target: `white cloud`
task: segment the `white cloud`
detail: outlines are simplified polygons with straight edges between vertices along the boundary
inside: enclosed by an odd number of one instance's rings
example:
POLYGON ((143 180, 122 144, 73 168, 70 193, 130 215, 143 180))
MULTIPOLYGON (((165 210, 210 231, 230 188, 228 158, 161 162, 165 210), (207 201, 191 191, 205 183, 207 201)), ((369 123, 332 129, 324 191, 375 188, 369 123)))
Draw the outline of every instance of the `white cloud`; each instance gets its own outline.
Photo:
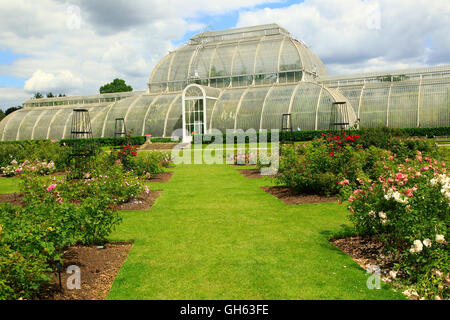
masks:
MULTIPOLYGON (((249 8, 256 5, 274 0, 250 0, 245 2, 236 0, 225 1, 221 0, 193 0, 189 2, 182 0, 104 0, 100 1, 84 0, 43 0, 37 1, 15 0, 0 0, 0 47, 23 56, 9 65, 0 64, 0 74, 15 77, 28 79, 25 86, 26 93, 36 90, 60 90, 67 94, 92 94, 98 92, 98 88, 117 77, 123 78, 137 90, 145 89, 154 65, 170 50, 174 49, 173 43, 180 40, 187 31, 201 30, 204 26, 200 18, 205 14, 214 15, 241 8, 249 8)), ((2 108, 8 101, 0 95, 0 104, 2 108)))
POLYGON ((450 29, 450 8, 448 1, 430 0, 338 0, 306 0, 305 2, 278 9, 265 9, 244 11, 240 14, 238 26, 245 26, 273 22, 281 24, 286 28, 297 38, 306 42, 324 62, 330 73, 350 73, 390 69, 395 69, 399 66, 406 67, 411 67, 450 63, 450 39, 447 34, 450 29), (427 39, 430 39, 432 48, 426 49, 427 39))
MULTIPOLYGON (((240 10, 238 26, 262 24, 274 22, 283 25, 296 37, 305 41, 321 57, 330 73, 337 74, 450 63, 450 39, 447 34, 450 29, 450 7, 446 1, 434 0, 311 0, 277 9, 254 9, 255 6, 270 2, 285 2, 274 0, 189 0, 104 0, 100 1, 84 0, 43 0, 37 1, 15 0, 0 0, 0 47, 21 55, 19 59, 8 65, 0 64, 0 75, 4 75, 28 79, 25 89, 10 89, 20 100, 34 90, 59 90, 67 94, 90 94, 98 92, 99 87, 117 77, 123 78, 137 90, 145 89, 153 67, 183 36, 188 31, 201 31, 205 27, 202 19, 204 15, 220 15, 233 10, 240 10), (80 25, 73 19, 78 13, 72 6, 79 6, 80 25), (377 5, 380 9, 379 29, 375 16, 377 5), (426 48, 428 42, 431 48, 426 48)), ((10 96, 0 95, 0 106, 5 107, 10 96)))
POLYGON ((83 81, 79 78, 75 76, 68 70, 63 70, 56 73, 48 73, 40 70, 36 70, 33 74, 31 78, 26 81, 24 87, 25 91, 29 93, 40 92, 48 93, 49 92, 59 93, 64 92, 67 90, 77 89, 82 87, 83 81))
POLYGON ((7 87, 0 87, 0 94, 1 100, 0 105, 0 109, 4 110, 4 111, 10 107, 15 107, 21 105, 25 101, 32 97, 24 91, 23 88, 7 87))

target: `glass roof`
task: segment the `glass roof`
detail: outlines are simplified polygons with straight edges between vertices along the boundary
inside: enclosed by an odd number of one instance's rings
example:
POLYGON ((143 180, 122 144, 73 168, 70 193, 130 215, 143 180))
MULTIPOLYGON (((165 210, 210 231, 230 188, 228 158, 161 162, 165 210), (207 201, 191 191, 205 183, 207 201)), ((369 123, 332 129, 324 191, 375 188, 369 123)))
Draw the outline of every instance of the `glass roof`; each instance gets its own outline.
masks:
POLYGON ((165 84, 173 82, 181 82, 180 86, 169 86, 169 91, 179 91, 190 82, 200 79, 235 77, 254 75, 277 74, 281 72, 298 71, 303 71, 308 81, 328 74, 322 62, 308 47, 291 37, 286 30, 275 24, 202 33, 192 38, 188 44, 170 53, 159 62, 154 69, 150 78, 149 85, 160 89, 159 84, 165 84))

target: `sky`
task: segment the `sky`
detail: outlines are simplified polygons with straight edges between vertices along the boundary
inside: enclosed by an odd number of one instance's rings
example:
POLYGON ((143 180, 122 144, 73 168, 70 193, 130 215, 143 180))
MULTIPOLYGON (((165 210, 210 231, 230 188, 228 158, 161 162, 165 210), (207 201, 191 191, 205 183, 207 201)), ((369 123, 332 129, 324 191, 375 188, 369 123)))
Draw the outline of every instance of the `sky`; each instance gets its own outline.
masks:
POLYGON ((304 42, 321 58, 330 74, 345 74, 450 64, 450 6, 447 0, 227 0, 40 0, 0 0, 0 109, 20 105, 36 92, 73 95, 98 93, 98 88, 117 77, 124 79, 136 90, 145 90, 152 70, 160 59, 199 32, 271 23, 277 23, 288 30, 293 37, 304 42))

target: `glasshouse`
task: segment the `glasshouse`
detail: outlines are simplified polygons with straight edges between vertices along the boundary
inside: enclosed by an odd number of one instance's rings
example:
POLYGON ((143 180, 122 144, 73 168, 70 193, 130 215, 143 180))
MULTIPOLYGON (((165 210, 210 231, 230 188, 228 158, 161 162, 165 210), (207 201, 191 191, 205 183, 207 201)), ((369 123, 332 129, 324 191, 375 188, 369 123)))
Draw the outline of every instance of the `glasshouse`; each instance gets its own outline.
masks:
POLYGON ((450 66, 338 76, 329 76, 321 59, 303 43, 293 38, 288 31, 275 24, 201 33, 191 38, 187 44, 165 56, 155 67, 150 77, 147 91, 142 91, 53 98, 33 99, 24 102, 22 109, 13 113, 0 122, 0 140, 51 139, 69 138, 73 110, 81 107, 89 111, 94 137, 114 137, 116 119, 123 119, 129 134, 142 135, 150 134, 154 137, 170 137, 175 130, 182 129, 184 139, 189 140, 192 134, 208 133, 212 130, 282 129, 283 115, 289 115, 291 130, 316 130, 359 125, 366 127, 386 126, 393 127, 426 127, 450 125, 450 66))

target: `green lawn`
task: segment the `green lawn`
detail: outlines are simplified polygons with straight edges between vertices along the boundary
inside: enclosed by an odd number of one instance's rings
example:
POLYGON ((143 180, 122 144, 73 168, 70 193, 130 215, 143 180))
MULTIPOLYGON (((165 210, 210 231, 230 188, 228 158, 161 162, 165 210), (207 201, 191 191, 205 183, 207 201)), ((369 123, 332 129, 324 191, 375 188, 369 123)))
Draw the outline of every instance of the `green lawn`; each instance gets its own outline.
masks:
POLYGON ((134 245, 109 294, 108 299, 403 299, 402 295, 385 286, 380 290, 370 290, 366 288, 367 273, 345 254, 331 245, 326 239, 333 233, 342 230, 343 225, 348 225, 345 207, 336 203, 294 206, 287 206, 279 200, 261 190, 258 185, 271 185, 270 179, 250 180, 239 174, 236 167, 224 165, 181 165, 174 168, 175 174, 169 183, 152 183, 150 188, 165 190, 151 210, 123 212, 124 220, 110 239, 116 241, 133 240, 134 245))
POLYGON ((19 191, 19 178, 4 178, 0 177, 0 194, 5 194, 17 192, 19 191))
MULTIPOLYGON (((114 241, 133 241, 134 245, 109 294, 108 299, 403 299, 402 295, 383 285, 382 290, 370 290, 366 288, 367 273, 345 254, 331 245, 326 239, 349 224, 345 206, 335 203, 289 206, 261 190, 259 185, 272 185, 270 178, 250 180, 237 172, 238 167, 223 165, 181 165, 173 169, 175 174, 169 183, 150 183, 151 190, 165 190, 150 211, 123 211, 124 221, 110 238, 114 241)), ((0 178, 0 193, 18 192, 18 178, 0 178)))

